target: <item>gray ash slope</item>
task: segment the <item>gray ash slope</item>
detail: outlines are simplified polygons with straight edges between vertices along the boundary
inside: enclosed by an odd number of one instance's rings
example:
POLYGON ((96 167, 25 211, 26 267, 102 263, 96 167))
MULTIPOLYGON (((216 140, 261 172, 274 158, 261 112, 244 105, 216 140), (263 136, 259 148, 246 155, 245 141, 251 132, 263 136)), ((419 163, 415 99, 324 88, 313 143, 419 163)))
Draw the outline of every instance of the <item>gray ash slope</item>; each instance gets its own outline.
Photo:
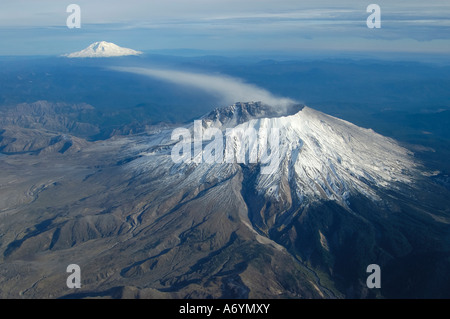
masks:
POLYGON ((204 127, 253 127, 260 132, 275 127, 281 128, 280 164, 274 174, 262 176, 260 165, 242 163, 176 164, 170 159, 171 130, 159 130, 145 136, 116 137, 110 140, 87 143, 77 151, 68 153, 48 152, 33 156, 13 155, 2 158, 0 225, 0 296, 4 298, 110 297, 115 298, 292 298, 449 297, 449 279, 444 270, 448 268, 450 247, 448 190, 432 183, 411 153, 392 140, 303 106, 279 115, 259 103, 241 103, 214 111, 202 118, 204 127), (378 263, 382 269, 382 289, 370 291, 365 285, 367 264, 378 263), (82 268, 82 288, 75 291, 67 289, 65 267, 74 262, 82 268), (17 178, 19 167, 24 174, 17 178))

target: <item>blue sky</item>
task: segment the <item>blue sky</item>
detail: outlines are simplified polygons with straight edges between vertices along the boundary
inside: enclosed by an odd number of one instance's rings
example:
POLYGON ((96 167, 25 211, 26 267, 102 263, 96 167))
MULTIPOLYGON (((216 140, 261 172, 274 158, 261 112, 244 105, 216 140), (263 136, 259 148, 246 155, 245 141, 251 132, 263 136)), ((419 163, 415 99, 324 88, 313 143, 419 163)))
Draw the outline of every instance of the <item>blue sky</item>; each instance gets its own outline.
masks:
POLYGON ((280 0, 276 1, 258 0, 159 0, 147 1, 129 0, 125 1, 73 0, 68 1, 52 0, 1 0, 0 5, 0 55, 62 54, 80 50, 93 42, 103 40, 113 42, 119 45, 143 51, 155 50, 188 49, 216 52, 255 52, 304 53, 327 52, 331 54, 359 52, 374 53, 383 52, 405 54, 448 54, 450 50, 450 1, 434 0, 426 2, 414 0, 402 1, 364 1, 358 0, 322 1, 280 0), (68 29, 66 25, 68 14, 65 9, 71 2, 81 6, 81 29, 68 29), (365 10, 370 3, 377 3, 381 8, 381 29, 369 29, 365 23, 369 14, 365 10))

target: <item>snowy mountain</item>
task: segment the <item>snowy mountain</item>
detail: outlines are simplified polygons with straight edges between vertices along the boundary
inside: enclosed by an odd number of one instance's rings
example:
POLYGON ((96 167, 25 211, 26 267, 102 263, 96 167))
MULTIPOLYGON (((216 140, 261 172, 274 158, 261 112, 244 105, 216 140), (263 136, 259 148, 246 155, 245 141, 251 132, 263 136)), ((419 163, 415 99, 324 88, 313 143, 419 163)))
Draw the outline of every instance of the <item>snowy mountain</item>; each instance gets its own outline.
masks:
POLYGON ((71 53, 64 56, 71 58, 83 58, 87 57, 91 58, 96 57, 109 57, 128 56, 132 56, 132 55, 136 56, 142 54, 142 52, 133 50, 128 48, 124 48, 112 43, 104 41, 96 42, 88 46, 87 48, 77 52, 71 53))
MULTIPOLYGON (((346 210, 351 210, 352 198, 361 198, 376 205, 383 205, 384 192, 395 191, 406 194, 421 175, 419 164, 414 161, 413 154, 393 140, 376 133, 370 129, 365 129, 343 120, 325 114, 305 106, 293 106, 281 116, 278 111, 260 103, 237 103, 229 107, 217 109, 202 118, 202 135, 210 128, 217 128, 223 132, 223 153, 234 152, 234 162, 226 161, 224 156, 222 162, 206 163, 209 140, 203 141, 201 155, 193 153, 191 162, 174 163, 170 153, 176 144, 171 138, 171 131, 162 132, 133 147, 134 159, 128 163, 127 167, 139 175, 158 176, 157 187, 165 190, 163 198, 170 198, 192 189, 192 185, 211 185, 227 181, 240 172, 245 175, 239 188, 249 202, 258 203, 249 215, 262 216, 258 222, 244 222, 254 231, 267 234, 272 227, 284 228, 303 210, 314 203, 333 202, 346 210), (268 153, 274 153, 279 158, 272 162, 269 172, 265 171, 262 161, 250 162, 251 154, 262 160, 261 143, 268 147, 268 153), (225 131, 230 129, 242 132, 255 131, 260 148, 252 148, 251 139, 240 138, 227 139, 225 131), (274 127, 279 131, 279 145, 276 152, 270 142, 259 137, 268 137, 274 127), (244 161, 238 162, 237 154, 246 154, 244 161), (203 156, 203 161, 197 158, 203 156)), ((187 127, 194 137, 194 124, 187 127)))
MULTIPOLYGON (((0 297, 46 298, 90 298, 101 297, 124 298, 303 298, 448 297, 449 278, 444 270, 450 267, 449 215, 450 199, 448 190, 431 181, 410 152, 391 139, 302 105, 296 105, 280 110, 254 101, 216 109, 184 128, 159 124, 144 134, 121 136, 95 142, 68 139, 67 135, 50 136, 39 115, 69 107, 19 106, 14 112, 32 113, 23 122, 28 128, 35 121, 33 136, 43 131, 53 143, 47 151, 25 156, 14 154, 3 157, 1 162, 0 231, 0 297), (268 153, 278 155, 271 171, 264 173, 264 161, 250 162, 252 156, 263 159, 261 148, 250 148, 254 141, 262 142, 274 132, 278 132, 278 143, 266 143, 268 153), (216 138, 223 143, 223 153, 245 151, 244 161, 206 161, 216 138), (82 267, 83 290, 67 290, 65 268, 74 262, 82 267), (377 263, 382 269, 382 289, 368 289, 366 266, 377 263), (191 159, 179 162, 173 161, 173 152, 182 140, 176 135, 177 131, 191 136, 185 140, 191 159), (256 138, 241 139, 235 132, 253 132, 256 138), (214 139, 207 139, 208 132, 216 133, 214 139), (206 137, 196 143, 196 134, 206 137)), ((51 121, 49 128, 58 129, 51 121)), ((29 132, 22 141, 28 142, 29 132)))
MULTIPOLYGON (((180 165, 172 162, 168 148, 162 145, 173 145, 168 134, 158 146, 151 143, 150 149, 160 149, 161 152, 140 152, 145 155, 137 161, 130 164, 144 170, 153 161, 157 163, 166 162, 166 170, 188 170, 193 180, 205 180, 213 170, 216 176, 228 177, 223 172, 234 173, 237 164, 245 164, 249 167, 259 166, 254 186, 258 193, 267 198, 282 200, 292 202, 294 196, 299 203, 323 199, 336 201, 345 206, 350 194, 362 194, 373 200, 379 199, 374 188, 397 188, 397 182, 407 185, 413 183, 414 177, 420 175, 411 152, 393 140, 382 136, 369 129, 365 129, 343 120, 325 114, 305 106, 292 106, 285 116, 280 116, 279 112, 265 105, 253 103, 237 103, 229 107, 214 110, 202 119, 202 134, 209 128, 219 128, 223 133, 224 154, 228 151, 248 155, 243 163, 231 163, 224 158, 221 163, 208 164, 197 161, 180 165), (261 169, 265 165, 250 162, 251 152, 256 152, 255 157, 261 159, 262 139, 257 137, 268 137, 273 129, 277 129, 279 133, 278 160, 269 173, 262 173, 261 169), (252 148, 251 141, 244 138, 226 140, 226 129, 247 132, 251 131, 256 132, 258 147, 252 148)), ((210 141, 206 140, 203 144, 202 158, 206 158, 205 149, 210 141)), ((264 140, 270 154, 272 150, 270 143, 264 140)))
MULTIPOLYGON (((224 151, 246 149, 247 157, 251 158, 250 139, 226 139, 226 130, 256 131, 258 137, 269 135, 272 129, 277 128, 279 132, 278 163, 269 174, 263 172, 263 164, 246 162, 205 162, 212 140, 203 140, 201 154, 195 154, 195 123, 186 127, 194 138, 192 161, 174 163, 171 153, 179 141, 173 141, 173 128, 155 133, 124 149, 123 168, 133 185, 153 199, 146 210, 134 218, 143 223, 156 221, 154 227, 164 224, 169 228, 188 223, 201 224, 203 230, 211 236, 220 229, 227 229, 229 220, 236 221, 255 237, 257 242, 269 249, 288 253, 316 278, 313 282, 322 298, 335 298, 342 293, 349 297, 369 295, 365 284, 366 266, 376 262, 382 267, 390 269, 385 284, 394 291, 398 285, 397 275, 406 269, 412 272, 406 259, 398 259, 406 255, 415 258, 427 253, 428 245, 436 245, 436 256, 447 249, 444 241, 439 242, 426 235, 430 226, 436 230, 437 238, 443 238, 448 220, 438 200, 434 208, 423 206, 421 199, 431 197, 440 192, 427 182, 422 166, 415 161, 412 153, 393 140, 377 133, 302 105, 293 106, 281 112, 266 105, 252 102, 236 104, 215 110, 201 119, 202 135, 213 127, 222 132, 224 151), (339 292, 319 279, 319 273, 344 289, 338 288, 339 292), (143 187, 140 177, 148 181, 147 188, 143 187)), ((135 267, 132 272, 145 271, 142 267, 135 267)), ((273 152, 273 145, 269 144, 269 153, 273 152)))

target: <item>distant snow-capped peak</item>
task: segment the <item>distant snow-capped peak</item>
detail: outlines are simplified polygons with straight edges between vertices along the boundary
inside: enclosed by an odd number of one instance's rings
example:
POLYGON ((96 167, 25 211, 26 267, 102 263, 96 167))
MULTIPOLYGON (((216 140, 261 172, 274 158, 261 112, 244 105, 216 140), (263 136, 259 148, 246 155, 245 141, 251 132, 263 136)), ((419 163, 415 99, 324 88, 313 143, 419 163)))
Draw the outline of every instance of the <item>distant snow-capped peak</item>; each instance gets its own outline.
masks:
POLYGON ((69 58, 100 57, 109 57, 128 56, 132 55, 136 56, 142 54, 142 52, 127 48, 123 48, 113 43, 102 41, 93 43, 83 50, 65 55, 65 56, 69 58))

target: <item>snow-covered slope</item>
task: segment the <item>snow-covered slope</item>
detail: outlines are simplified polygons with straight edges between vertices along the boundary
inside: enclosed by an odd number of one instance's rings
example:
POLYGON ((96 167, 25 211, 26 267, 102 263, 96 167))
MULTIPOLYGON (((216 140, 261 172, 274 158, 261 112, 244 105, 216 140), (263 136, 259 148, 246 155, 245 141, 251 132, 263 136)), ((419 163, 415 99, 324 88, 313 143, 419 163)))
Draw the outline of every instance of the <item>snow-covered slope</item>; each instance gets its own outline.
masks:
POLYGON ((65 55, 70 58, 99 57, 115 57, 122 56, 139 55, 143 52, 133 50, 128 48, 124 48, 112 43, 104 41, 96 42, 90 45, 86 49, 65 55))
MULTIPOLYGON (((412 153, 393 140, 376 133, 370 129, 365 129, 343 120, 325 114, 308 107, 297 107, 297 111, 291 110, 292 115, 267 117, 272 111, 258 103, 238 103, 232 106, 215 110, 202 119, 203 131, 211 127, 216 127, 223 131, 225 153, 227 148, 232 150, 249 149, 248 140, 235 140, 227 143, 225 130, 230 128, 247 130, 254 128, 261 144, 260 137, 269 136, 274 128, 279 130, 279 162, 268 174, 258 170, 253 187, 258 193, 268 199, 286 201, 286 196, 299 203, 323 199, 336 201, 345 206, 350 195, 361 194, 374 200, 378 199, 376 188, 396 188, 401 184, 410 184, 418 173, 417 164, 413 161, 412 153)), ((207 182, 211 179, 226 179, 243 165, 255 170, 255 164, 247 163, 232 163, 226 161, 210 164, 203 162, 174 164, 169 153, 175 142, 170 140, 170 131, 153 136, 145 144, 137 147, 142 157, 130 163, 134 169, 152 172, 160 171, 168 183, 174 174, 186 174, 183 183, 173 183, 173 189, 181 188, 191 184, 207 182), (164 171, 172 173, 164 175, 164 171)), ((261 148, 258 148, 258 159, 262 159, 261 148)), ((271 144, 266 142, 270 153, 272 149, 271 144)), ((204 141, 204 147, 212 141, 204 141)), ((251 157, 248 152, 247 160, 251 157)), ((259 168, 265 166, 260 163, 259 168)))
POLYGON ((258 128, 260 134, 268 134, 272 128, 278 128, 280 132, 280 165, 269 174, 259 174, 257 181, 256 189, 266 195, 278 197, 281 191, 287 192, 287 186, 294 190, 300 200, 306 197, 326 198, 339 201, 344 203, 350 192, 359 192, 376 199, 374 187, 395 187, 395 182, 410 183, 415 172, 416 165, 413 160, 409 151, 398 145, 395 141, 377 134, 373 130, 360 128, 350 123, 324 114, 308 107, 304 107, 300 112, 290 116, 275 118, 266 118, 248 121, 241 126, 258 128), (289 181, 283 186, 283 181, 289 181))

